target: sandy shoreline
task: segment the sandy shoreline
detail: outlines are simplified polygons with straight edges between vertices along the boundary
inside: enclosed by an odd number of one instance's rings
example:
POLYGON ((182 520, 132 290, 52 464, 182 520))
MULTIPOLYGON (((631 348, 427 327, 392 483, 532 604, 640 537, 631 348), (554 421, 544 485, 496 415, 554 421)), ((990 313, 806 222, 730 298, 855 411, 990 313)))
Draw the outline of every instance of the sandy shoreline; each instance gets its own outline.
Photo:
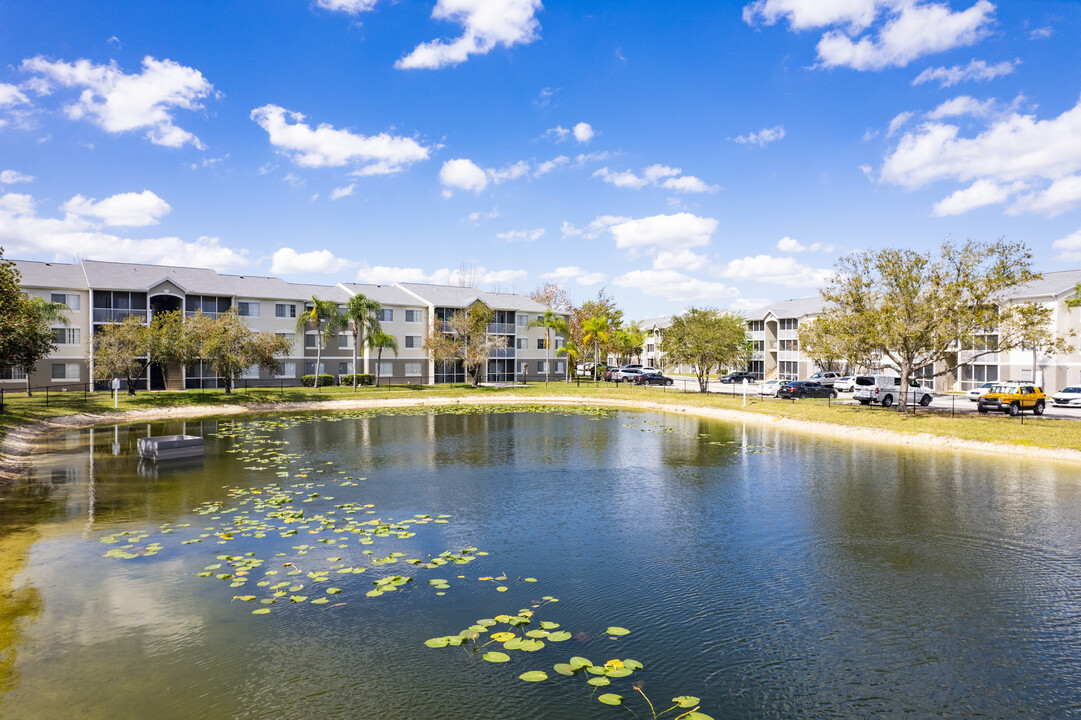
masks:
MULTIPOLYGON (((536 396, 519 398, 493 397, 455 398, 383 398, 334 400, 315 405, 306 402, 274 403, 240 406, 212 406, 135 410, 99 415, 73 415, 32 423, 9 431, 0 444, 0 478, 13 479, 24 475, 31 462, 39 440, 50 433, 98 425, 207 417, 224 417, 283 412, 331 412, 338 410, 414 407, 438 407, 458 405, 536 405, 601 407, 693 415, 718 420, 751 424, 804 434, 923 449, 952 450, 1032 458, 1033 448, 1027 446, 976 441, 921 433, 903 433, 878 429, 836 425, 829 423, 793 419, 727 409, 676 405, 643 401, 536 396)), ((1039 448, 1040 459, 1081 463, 1081 451, 1059 448, 1039 448)))

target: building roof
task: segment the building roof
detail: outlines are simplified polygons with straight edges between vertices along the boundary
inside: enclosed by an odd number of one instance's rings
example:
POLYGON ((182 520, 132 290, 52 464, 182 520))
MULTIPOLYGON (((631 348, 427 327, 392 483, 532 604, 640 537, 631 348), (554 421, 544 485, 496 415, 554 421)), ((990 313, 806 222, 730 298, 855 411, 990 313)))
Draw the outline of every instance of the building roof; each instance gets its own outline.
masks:
POLYGON ((53 289, 88 289, 87 280, 80 265, 72 264, 43 262, 20 260, 11 260, 12 263, 21 275, 20 286, 27 287, 53 289))
POLYGON ((378 285, 351 283, 341 283, 340 287, 346 290, 350 296, 361 294, 368 298, 376 301, 383 305, 404 306, 418 306, 423 304, 413 295, 398 287, 391 285, 378 285))
POLYGON ((1081 270, 1069 270, 1044 273, 1041 279, 1007 291, 1004 295, 1010 299, 1059 297, 1071 294, 1081 281, 1081 270))
POLYGON ((524 295, 508 293, 496 293, 483 291, 476 288, 415 283, 395 283, 396 287, 406 290, 430 305, 437 307, 463 308, 470 306, 475 300, 480 300, 490 307, 497 310, 510 310, 537 313, 544 313, 546 307, 524 295))
POLYGON ((641 327, 648 330, 655 329, 662 329, 662 330, 671 326, 674 319, 670 314, 662 316, 650 318, 646 318, 640 321, 641 327))
POLYGON ((770 313, 778 318, 800 318, 808 316, 821 314, 829 304, 819 296, 813 297, 785 300, 745 313, 746 320, 764 320, 770 313))

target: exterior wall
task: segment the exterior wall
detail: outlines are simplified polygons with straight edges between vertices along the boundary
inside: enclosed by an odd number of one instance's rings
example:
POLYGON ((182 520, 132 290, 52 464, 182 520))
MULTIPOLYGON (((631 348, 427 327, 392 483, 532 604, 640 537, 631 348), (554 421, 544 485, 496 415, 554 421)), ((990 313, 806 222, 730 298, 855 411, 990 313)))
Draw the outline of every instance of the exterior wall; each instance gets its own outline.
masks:
MULTIPOLYGON (((73 331, 79 336, 77 342, 58 344, 57 350, 47 358, 39 361, 34 372, 30 373, 30 386, 36 388, 47 387, 61 389, 89 382, 90 376, 86 350, 90 329, 90 309, 89 294, 85 289, 58 287, 24 287, 29 296, 42 298, 47 301, 53 301, 53 294, 63 294, 70 303, 75 297, 79 307, 68 311, 68 325, 54 324, 53 329, 73 331)), ((21 377, 17 379, 0 379, 0 386, 7 391, 26 388, 26 379, 21 377)))

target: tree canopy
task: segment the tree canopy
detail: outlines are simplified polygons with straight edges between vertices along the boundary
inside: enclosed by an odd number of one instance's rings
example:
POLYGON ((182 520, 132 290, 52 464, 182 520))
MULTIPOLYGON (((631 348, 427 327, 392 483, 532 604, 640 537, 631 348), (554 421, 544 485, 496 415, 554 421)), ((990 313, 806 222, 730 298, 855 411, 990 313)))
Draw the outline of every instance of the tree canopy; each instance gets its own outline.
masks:
POLYGON ((507 346, 503 335, 489 335, 488 327, 495 317, 495 311, 481 301, 476 301, 466 309, 454 312, 447 320, 447 332, 438 323, 433 328, 426 340, 424 346, 436 362, 451 362, 461 359, 467 376, 474 387, 478 386, 492 352, 507 346))
POLYGON ((672 324, 663 331, 663 341, 668 360, 673 363, 688 363, 693 365, 701 392, 708 392, 709 375, 717 366, 732 367, 738 365, 745 365, 750 356, 751 348, 746 336, 747 324, 742 316, 729 312, 722 312, 714 308, 691 308, 674 318, 672 324))

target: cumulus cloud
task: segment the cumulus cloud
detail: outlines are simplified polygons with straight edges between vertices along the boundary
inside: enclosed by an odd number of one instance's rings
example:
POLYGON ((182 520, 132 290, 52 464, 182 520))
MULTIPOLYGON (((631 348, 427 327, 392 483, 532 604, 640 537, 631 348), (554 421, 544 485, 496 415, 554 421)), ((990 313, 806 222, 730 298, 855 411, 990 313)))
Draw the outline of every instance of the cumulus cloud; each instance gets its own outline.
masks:
POLYGON ((887 137, 891 137, 913 117, 915 113, 908 111, 897 114, 889 123, 887 131, 887 137))
POLYGON ((603 167, 593 173, 593 177, 600 177, 606 182, 622 188, 641 188, 648 184, 647 180, 638 176, 631 171, 617 172, 611 171, 608 167, 603 167))
POLYGON ((662 298, 671 302, 703 303, 716 304, 722 299, 736 297, 740 293, 736 289, 719 282, 702 280, 674 270, 635 270, 613 279, 613 284, 619 287, 634 290, 646 295, 662 298))
POLYGON ((540 177, 548 173, 561 167, 565 166, 569 163, 570 158, 564 155, 560 155, 550 160, 538 164, 534 173, 534 177, 540 177))
POLYGON ((986 118, 998 113, 998 105, 993 98, 981 102, 969 96, 958 96, 942 103, 934 109, 926 114, 926 119, 937 120, 949 117, 971 116, 977 118, 986 118))
POLYGON ((734 138, 733 141, 742 144, 750 144, 757 145, 764 148, 769 144, 785 137, 785 131, 782 125, 777 127, 763 129, 757 132, 753 132, 746 135, 740 135, 734 138))
POLYGON ((529 44, 538 38, 540 26, 534 15, 542 8, 541 0, 438 0, 432 14, 433 19, 459 23, 463 28, 463 35, 449 42, 438 39, 418 45, 413 51, 399 60, 394 67, 401 69, 436 69, 462 63, 475 54, 483 55, 500 45, 507 48, 520 44, 529 44))
POLYGON ((356 264, 337 257, 329 250, 322 250, 299 253, 293 249, 286 247, 275 251, 272 256, 271 273, 281 275, 308 273, 328 274, 338 272, 350 266, 356 264))
POLYGON ((25 175, 17 171, 8 169, 0 172, 0 184, 13 184, 23 182, 32 182, 35 178, 32 176, 25 175))
POLYGON ((777 249, 783 252, 802 252, 806 250, 806 247, 794 239, 786 236, 779 241, 776 245, 777 249))
POLYGON ((1023 183, 1015 183, 1004 185, 991 180, 981 179, 966 188, 956 191, 933 206, 932 215, 942 217, 962 214, 971 210, 1004 202, 1017 191, 1027 186, 1023 183))
POLYGON ((624 221, 609 227, 618 248, 625 249, 657 247, 668 251, 709 245, 711 236, 719 222, 712 218, 702 218, 686 212, 670 215, 661 215, 624 221))
POLYGON ((828 28, 817 44, 818 68, 846 67, 863 71, 906 66, 918 58, 959 47, 973 45, 988 34, 993 23, 995 6, 987 0, 979 0, 969 8, 955 12, 945 3, 916 0, 756 0, 744 7, 743 16, 746 23, 772 25, 786 19, 792 31, 828 28))
POLYGON ((949 213, 980 206, 979 200, 997 197, 997 202, 1007 202, 1013 196, 1012 212, 1036 212, 1053 215, 1072 208, 1081 200, 1074 191, 1081 168, 1081 106, 1080 102, 1053 119, 1043 120, 1013 112, 997 119, 975 137, 961 137, 959 126, 940 122, 928 122, 903 136, 896 147, 884 160, 880 175, 881 181, 911 188, 946 180, 972 184, 968 191, 944 200, 935 212, 949 213), (1029 193, 1020 197, 1014 194, 1022 191, 1029 193))
POLYGON ((832 272, 827 269, 816 269, 802 264, 790 257, 773 257, 765 254, 730 260, 720 271, 721 277, 782 285, 789 287, 818 287, 824 285, 832 272))
POLYGON ((27 104, 30 102, 28 98, 17 86, 10 84, 0 83, 0 108, 8 107, 23 104, 27 104))
POLYGON ((330 197, 332 201, 340 199, 354 194, 355 188, 355 182, 346 186, 336 188, 332 190, 330 197))
POLYGON ((488 170, 488 175, 493 183, 498 184, 511 180, 517 179, 529 173, 530 169, 530 164, 523 160, 515 163, 500 170, 488 170))
POLYGON ((158 224, 163 216, 171 211, 170 205, 150 190, 145 190, 141 193, 132 192, 117 194, 99 201, 89 199, 77 194, 61 206, 62 210, 73 215, 96 218, 106 226, 116 226, 139 227, 158 224))
POLYGON ((577 266, 568 266, 564 267, 560 267, 553 271, 540 275, 544 279, 553 280, 557 282, 568 282, 573 280, 578 284, 584 286, 593 286, 604 282, 607 278, 606 274, 597 272, 590 273, 577 266))
POLYGON ((927 68, 914 79, 912 85, 918 85, 930 82, 938 82, 944 89, 967 81, 983 82, 1012 73, 1020 61, 1018 60, 1001 62, 991 66, 985 61, 973 59, 967 66, 960 66, 927 68))
POLYGON ((203 236, 190 243, 175 237, 137 239, 118 236, 101 230, 103 223, 92 218, 67 212, 63 217, 45 217, 38 214, 35 199, 29 195, 10 193, 0 197, 0 243, 11 255, 33 258, 49 255, 55 259, 64 259, 75 255, 89 259, 100 260, 190 266, 197 257, 200 266, 213 268, 220 271, 232 271, 249 265, 245 250, 238 251, 222 246, 219 238, 203 236))
POLYGON ((177 148, 189 143, 203 150, 203 145, 195 135, 174 124, 174 110, 202 110, 201 100, 216 94, 212 85, 199 71, 167 59, 161 61, 147 55, 143 60, 141 74, 125 74, 114 61, 107 65, 95 65, 90 60, 82 59, 72 63, 52 61, 39 56, 22 61, 21 70, 36 75, 35 89, 41 94, 51 93, 54 86, 81 88, 78 99, 65 107, 68 118, 88 120, 107 132, 116 134, 146 129, 145 137, 155 144, 177 148))
POLYGON ((594 131, 591 125, 585 122, 578 122, 573 129, 573 134, 577 142, 582 143, 588 143, 594 136, 594 131))
POLYGON ((316 5, 321 8, 333 11, 338 11, 347 13, 353 15, 372 10, 378 0, 316 0, 316 5))
POLYGON ((718 186, 709 185, 695 176, 681 176, 682 169, 655 164, 644 169, 641 176, 630 170, 622 172, 615 172, 606 167, 601 168, 593 173, 593 177, 601 177, 604 181, 619 187, 637 189, 650 185, 660 187, 678 192, 693 193, 700 193, 716 191, 718 186))
POLYGON ((1056 259, 1062 262, 1081 262, 1081 229, 1053 242, 1052 247, 1060 252, 1056 259))
POLYGON ((395 173, 416 162, 428 159, 429 149, 411 138, 381 133, 371 137, 336 128, 328 124, 321 124, 314 128, 304 123, 305 115, 270 104, 251 110, 250 117, 268 133, 270 143, 282 153, 290 157, 296 165, 309 168, 338 167, 351 163, 364 163, 357 173, 364 175, 395 173))
POLYGON ((604 215, 599 216, 589 223, 586 227, 581 229, 577 228, 564 220, 561 230, 563 237, 580 236, 586 239, 594 239, 598 237, 614 225, 620 224, 630 220, 631 218, 623 216, 604 215))
POLYGON ((449 194, 449 189, 452 188, 472 191, 478 193, 484 190, 488 184, 488 177, 485 171, 468 159, 459 158, 446 161, 440 170, 440 180, 446 189, 443 194, 449 194))
POLYGON ((532 242, 538 239, 544 235, 546 231, 544 228, 529 230, 516 230, 499 233, 495 236, 508 242, 532 242))
MULTIPOLYGON (((357 273, 356 281, 361 283, 390 284, 397 282, 407 282, 446 285, 457 285, 462 275, 462 269, 441 268, 427 274, 422 268, 412 267, 382 266, 363 266, 357 273)), ((482 266, 477 268, 482 284, 503 284, 512 283, 528 277, 528 271, 511 269, 503 270, 489 270, 482 266)))

